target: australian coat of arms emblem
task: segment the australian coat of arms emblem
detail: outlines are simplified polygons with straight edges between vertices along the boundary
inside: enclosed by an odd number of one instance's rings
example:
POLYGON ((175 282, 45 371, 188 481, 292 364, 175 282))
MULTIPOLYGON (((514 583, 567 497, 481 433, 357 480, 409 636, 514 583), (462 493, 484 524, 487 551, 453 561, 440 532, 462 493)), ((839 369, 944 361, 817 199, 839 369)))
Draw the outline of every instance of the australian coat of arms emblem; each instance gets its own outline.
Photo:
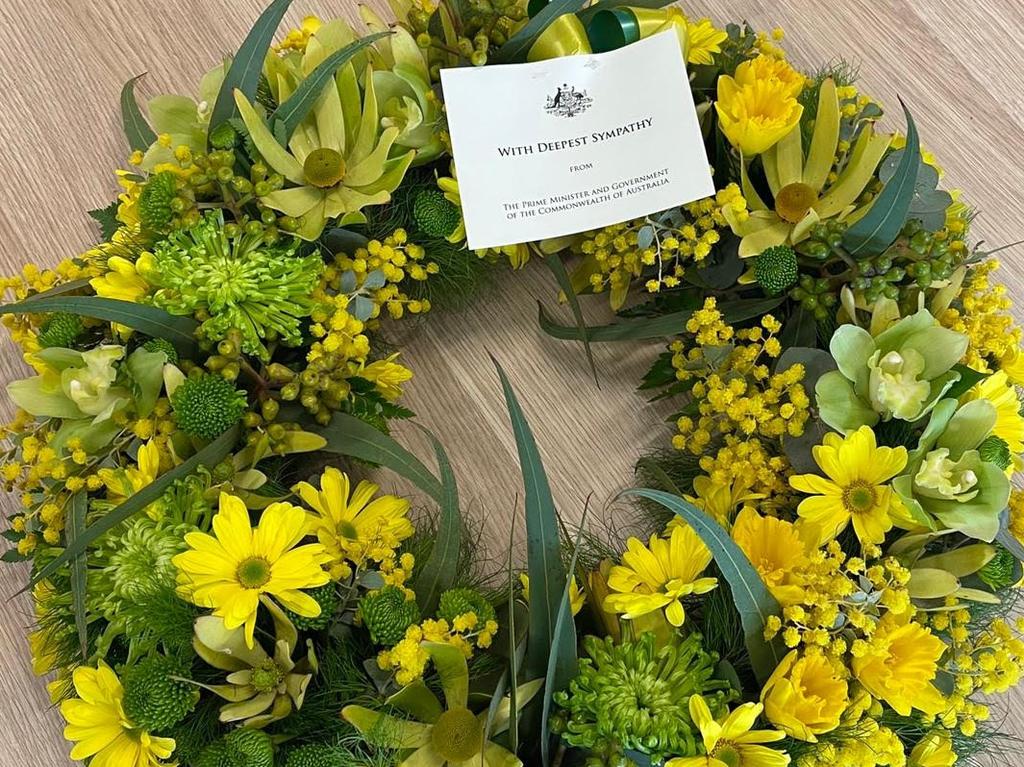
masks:
POLYGON ((563 117, 573 117, 586 111, 593 104, 593 100, 585 90, 579 90, 573 86, 563 84, 554 95, 548 96, 545 105, 545 111, 551 114, 563 117))

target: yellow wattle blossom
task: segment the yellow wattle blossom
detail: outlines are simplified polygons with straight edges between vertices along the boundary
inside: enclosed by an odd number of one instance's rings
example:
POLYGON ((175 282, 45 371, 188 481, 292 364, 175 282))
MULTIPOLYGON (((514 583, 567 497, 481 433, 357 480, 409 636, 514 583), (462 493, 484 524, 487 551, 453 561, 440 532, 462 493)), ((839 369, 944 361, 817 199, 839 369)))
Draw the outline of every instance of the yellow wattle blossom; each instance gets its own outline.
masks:
POLYGON ((273 46, 275 52, 282 53, 293 51, 304 54, 310 38, 320 29, 323 24, 322 20, 314 15, 308 15, 302 19, 300 27, 289 30, 281 42, 273 46))
POLYGON ((803 78, 796 74, 785 62, 764 55, 738 65, 734 78, 726 75, 719 78, 716 106, 720 128, 729 141, 747 158, 765 152, 798 126, 804 110, 796 98, 803 86, 803 78))
POLYGON ((857 537, 864 545, 881 543, 893 525, 892 517, 897 501, 889 481, 905 468, 907 461, 907 448, 878 447, 871 427, 863 426, 845 437, 832 433, 826 434, 822 444, 813 448, 814 459, 826 476, 807 474, 789 477, 792 488, 812 496, 801 501, 797 513, 807 524, 816 528, 819 542, 833 540, 852 522, 857 537))
POLYGON ((1009 532, 1024 546, 1024 491, 1014 488, 1011 492, 1008 504, 1009 515, 1008 526, 1009 532))
POLYGON ((1020 456, 1024 451, 1024 418, 1021 414, 1021 403, 1015 386, 1011 383, 1006 370, 1000 370, 983 379, 963 396, 962 401, 966 402, 978 399, 986 399, 996 408, 996 422, 991 433, 1006 442, 1013 456, 1020 456))
POLYGON ((702 738, 705 754, 694 756, 673 758, 665 763, 665 767, 787 767, 791 758, 782 751, 763 745, 784 739, 785 733, 773 730, 758 730, 752 729, 763 709, 760 704, 746 703, 735 708, 719 721, 715 720, 702 696, 694 695, 689 699, 689 709, 692 721, 699 728, 702 738))
POLYGON ((681 600, 687 596, 705 594, 717 587, 717 578, 699 576, 711 562, 712 554, 697 534, 689 526, 679 525, 668 531, 666 539, 652 534, 648 547, 635 537, 628 538, 626 551, 622 556, 622 564, 611 568, 608 578, 608 586, 612 593, 604 599, 604 610, 620 614, 627 619, 639 617, 662 609, 669 623, 677 627, 683 625, 686 614, 681 600))
POLYGON ((213 519, 214 535, 201 532, 189 532, 185 537, 189 550, 175 556, 172 561, 178 570, 178 591, 181 596, 199 606, 213 609, 213 614, 223 619, 226 629, 232 630, 244 624, 246 643, 251 649, 260 598, 273 597, 283 607, 305 617, 318 617, 321 610, 320 605, 303 590, 325 585, 331 578, 321 566, 330 563, 331 557, 320 543, 297 545, 307 534, 307 517, 303 509, 288 503, 273 503, 262 512, 258 526, 253 529, 245 504, 238 498, 222 492, 218 512, 213 519))
POLYGON ((90 767, 159 767, 174 751, 175 741, 169 738, 157 737, 136 727, 127 719, 122 704, 124 692, 121 682, 111 668, 100 660, 97 668, 82 666, 74 670, 73 681, 78 698, 65 701, 60 706, 61 714, 67 722, 64 732, 65 738, 75 743, 69 756, 74 760, 90 759, 90 767))
POLYGON ((307 507, 313 510, 308 513, 309 532, 316 536, 326 552, 332 576, 336 579, 351 575, 353 565, 358 568, 369 562, 381 563, 396 558, 395 549, 415 531, 407 516, 410 506, 407 500, 389 495, 378 495, 380 487, 363 480, 353 490, 348 475, 330 466, 321 475, 318 488, 306 482, 299 483, 293 489, 307 507))
POLYGON ((794 650, 785 657, 765 684, 761 696, 767 719, 792 738, 809 742, 817 742, 817 736, 835 730, 840 724, 841 717, 849 705, 848 688, 844 672, 821 651, 813 649, 804 654, 794 650))
POLYGON ((806 552, 806 543, 801 539, 797 526, 787 521, 758 514, 753 508, 745 507, 738 514, 731 531, 732 538, 746 555, 759 574, 771 593, 782 605, 795 604, 805 597, 803 571, 809 562, 806 552))
POLYGON ((909 756, 908 767, 952 767, 958 760, 957 754, 953 751, 951 739, 947 732, 940 730, 936 730, 924 736, 914 747, 909 756))
POLYGON ((883 701, 903 716, 909 716, 914 708, 932 716, 941 713, 947 706, 946 699, 933 683, 938 670, 938 662, 947 649, 947 645, 927 628, 912 620, 908 612, 901 616, 888 612, 880 621, 870 639, 854 650, 851 669, 855 678, 877 699, 883 701))
POLYGON ((970 341, 962 363, 983 373, 991 370, 989 360, 1001 360, 1005 358, 1012 361, 1019 352, 1022 341, 1022 330, 1012 316, 1012 301, 1008 295, 1006 286, 992 281, 991 274, 1001 267, 998 259, 989 259, 971 267, 952 306, 937 313, 936 317, 943 326, 966 335, 970 341))

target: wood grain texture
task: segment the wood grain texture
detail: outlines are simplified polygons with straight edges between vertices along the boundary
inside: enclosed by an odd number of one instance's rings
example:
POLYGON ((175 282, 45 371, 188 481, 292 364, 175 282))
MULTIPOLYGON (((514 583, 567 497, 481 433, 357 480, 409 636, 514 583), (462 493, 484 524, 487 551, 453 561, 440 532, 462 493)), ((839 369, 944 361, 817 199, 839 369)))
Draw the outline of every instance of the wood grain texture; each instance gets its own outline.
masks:
MULTIPOLYGON (((127 78, 148 71, 139 93, 187 92, 218 55, 233 52, 263 5, 261 0, 0 0, 0 238, 0 272, 14 272, 25 260, 49 265, 90 245, 96 235, 84 211, 104 205, 116 190, 112 173, 125 156, 117 109, 118 90, 127 78)), ((513 442, 489 352, 503 363, 520 395, 543 451, 561 511, 577 516, 589 496, 597 508, 630 482, 632 465, 639 452, 667 443, 665 412, 648 404, 633 388, 658 349, 655 344, 596 348, 602 388, 593 385, 581 349, 543 337, 536 325, 536 300, 552 303, 553 280, 536 264, 519 273, 503 273, 500 285, 473 307, 458 313, 437 313, 420 326, 401 330, 406 362, 416 371, 406 402, 448 447, 467 504, 483 521, 483 537, 500 550, 521 493, 513 442)), ((808 69, 840 57, 860 65, 862 87, 891 106, 901 94, 913 111, 926 146, 938 155, 946 171, 945 182, 982 211, 974 233, 995 246, 1019 239, 1024 218, 1024 112, 1018 78, 1024 59, 1018 31, 1024 26, 1024 6, 1017 0, 978 0, 967 8, 954 0, 857 0, 811 4, 803 0, 692 0, 685 9, 694 16, 709 15, 718 22, 745 19, 758 28, 784 27, 794 60, 808 69)), ((59 716, 50 709, 41 680, 32 676, 24 635, 31 621, 27 597, 15 595, 25 582, 22 568, 0 567, 0 596, 9 597, 0 626, 0 767, 68 765, 59 716)), ((307 13, 354 15, 352 0, 297 1, 288 19, 293 23, 307 13)), ((1024 287, 1024 267, 1014 250, 1005 256, 1002 277, 1019 297, 1024 287)), ((16 349, 4 338, 0 360, 0 380, 25 375, 16 349)), ((1024 736, 1024 694, 1017 694, 1005 729, 1024 736)), ((602 300, 585 304, 591 319, 602 318, 602 300)), ((402 431, 425 457, 420 436, 402 431)), ((641 84, 657 99, 657 81, 641 84)))

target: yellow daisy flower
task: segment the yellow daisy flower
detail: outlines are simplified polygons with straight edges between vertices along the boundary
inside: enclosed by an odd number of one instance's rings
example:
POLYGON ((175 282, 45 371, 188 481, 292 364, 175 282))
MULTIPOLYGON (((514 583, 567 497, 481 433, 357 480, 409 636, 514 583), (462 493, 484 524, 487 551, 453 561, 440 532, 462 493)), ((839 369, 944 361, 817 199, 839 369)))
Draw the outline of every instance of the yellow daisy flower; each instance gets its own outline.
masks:
POLYGON ((608 586, 612 593, 605 597, 604 609, 631 619, 664 609, 666 619, 675 627, 684 624, 685 614, 682 599, 687 596, 707 593, 717 587, 717 579, 712 577, 699 577, 711 561, 712 554, 699 537, 689 526, 680 524, 672 527, 667 539, 654 535, 647 546, 633 536, 627 542, 627 550, 622 556, 622 564, 611 568, 608 578, 608 586))
POLYGON ((714 56, 722 51, 721 44, 729 38, 727 32, 714 26, 710 19, 704 18, 695 22, 687 21, 687 31, 688 43, 687 60, 689 64, 704 65, 710 65, 714 63, 714 56))
POLYGON ((223 619, 226 629, 231 630, 244 624, 246 643, 251 649, 259 602, 264 595, 271 596, 284 607, 304 617, 317 617, 320 613, 319 603, 301 590, 323 585, 331 579, 322 566, 332 561, 321 543, 296 546, 307 533, 307 520, 304 510, 289 503, 273 503, 264 510, 257 528, 252 528, 247 508, 239 498, 221 493, 218 513, 213 520, 214 536, 199 531, 186 534, 185 539, 190 549, 174 557, 172 561, 178 570, 178 590, 182 597, 200 606, 213 609, 213 614, 223 619))
POLYGON ((351 571, 349 562, 361 567, 367 561, 380 562, 393 556, 398 545, 415 531, 408 517, 409 501, 390 495, 376 497, 380 489, 378 485, 363 480, 352 490, 349 476, 331 466, 321 475, 319 489, 303 481, 292 489, 312 511, 308 516, 309 529, 318 539, 326 551, 332 576, 336 578, 346 577, 351 571))
POLYGON ((797 475, 790 478, 790 485, 797 490, 812 495, 799 503, 797 514, 818 532, 819 544, 835 538, 852 522, 858 538, 864 545, 881 543, 893 525, 892 516, 898 503, 889 481, 903 470, 908 462, 906 448, 877 447, 875 433, 867 425, 845 437, 832 433, 825 435, 823 443, 813 448, 813 457, 826 476, 814 474, 797 475))
POLYGON ((90 759, 90 767, 157 767, 174 752, 175 744, 173 739, 153 736, 137 728, 127 719, 122 706, 124 691, 120 680, 108 666, 101 661, 97 668, 79 667, 73 673, 73 684, 78 697, 61 703, 60 711, 67 723, 64 732, 65 738, 75 743, 69 756, 74 760, 90 759))
POLYGON ((734 709, 719 722, 714 719, 708 706, 701 696, 695 695, 688 700, 691 718, 701 733, 706 754, 674 758, 665 763, 665 767, 784 767, 789 764, 790 758, 787 754, 762 744, 781 740, 786 737, 783 732, 772 730, 756 730, 752 729, 763 708, 761 704, 747 703, 734 709))
POLYGON ((1006 442, 1012 455, 1018 456, 1024 453, 1024 418, 1021 414, 1021 404, 1014 386, 1010 381, 1006 370, 1000 370, 979 382, 962 398, 963 402, 979 399, 987 399, 996 409, 997 417, 992 433, 1006 442))

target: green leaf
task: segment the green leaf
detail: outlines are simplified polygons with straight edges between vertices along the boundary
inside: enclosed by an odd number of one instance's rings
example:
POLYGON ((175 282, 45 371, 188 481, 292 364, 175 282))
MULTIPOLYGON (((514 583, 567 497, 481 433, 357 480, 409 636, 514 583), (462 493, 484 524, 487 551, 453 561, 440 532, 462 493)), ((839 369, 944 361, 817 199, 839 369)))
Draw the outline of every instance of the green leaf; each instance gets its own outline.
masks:
MULTIPOLYGON (((630 341, 659 339, 684 333, 687 320, 693 315, 693 310, 685 310, 660 316, 629 319, 617 323, 599 326, 586 327, 586 337, 592 342, 630 341)), ((742 300, 720 303, 718 307, 727 323, 733 324, 764 315, 781 304, 785 297, 742 300)), ((539 323, 543 331, 553 337, 564 340, 582 340, 580 328, 557 324, 548 314, 539 303, 539 323)))
POLYGON ((40 293, 34 294, 22 300, 26 301, 32 301, 64 294, 89 287, 89 278, 81 278, 60 284, 40 293))
POLYGON ((99 224, 101 232, 101 236, 104 241, 109 241, 120 227, 122 223, 116 218, 119 206, 119 202, 115 201, 105 207, 89 211, 89 216, 99 224))
POLYGON ((899 163, 893 174, 873 203, 867 214, 848 229, 842 241, 850 255, 856 258, 864 258, 880 254, 895 241, 907 220, 916 189, 918 168, 921 160, 919 137, 915 123, 905 104, 900 99, 907 121, 906 146, 899 163))
POLYGON ((198 349, 194 334, 199 324, 190 317, 172 315, 158 307, 95 296, 55 296, 44 298, 28 299, 22 302, 0 306, 0 314, 15 314, 65 312, 121 324, 152 337, 166 339, 173 344, 181 357, 190 359, 198 349))
MULTIPOLYGON (((88 660, 88 651, 86 599, 87 595, 87 555, 84 550, 71 561, 70 576, 74 618, 83 660, 88 660)), ((86 515, 88 507, 88 494, 84 491, 79 491, 72 496, 67 516, 65 534, 69 547, 82 536, 86 528, 86 515)))
POLYGON ((517 446, 525 490, 525 510, 527 533, 527 559, 531 598, 530 621, 527 651, 524 664, 529 679, 539 678, 546 673, 548 657, 555 644, 555 625, 563 591, 566 585, 566 572, 562 561, 558 520, 550 487, 533 434, 509 381, 500 364, 492 358, 501 382, 517 446))
POLYGON ((595 381, 595 385, 600 389, 600 383, 588 333, 588 329, 577 294, 573 288, 571 280, 559 255, 555 253, 545 258, 544 262, 553 273, 562 291, 565 295, 577 324, 577 329, 583 344, 588 363, 595 381))
POLYGON ((527 53, 535 41, 555 19, 565 14, 577 12, 586 4, 586 0, 552 0, 532 18, 497 51, 489 60, 494 63, 509 63, 525 59, 527 53))
POLYGON ((412 482, 439 503, 443 501, 445 494, 441 483, 418 459, 388 435, 359 419, 345 413, 336 413, 329 425, 323 428, 321 434, 327 441, 324 450, 388 468, 412 482))
POLYGON ((442 592, 452 587, 457 574, 462 533, 462 524, 457 486, 450 462, 443 447, 433 434, 427 432, 434 449, 440 473, 442 497, 439 502, 440 516, 438 530, 428 558, 420 569, 415 580, 415 592, 422 615, 434 615, 442 592))
POLYGON ((981 372, 962 364, 956 364, 952 369, 960 374, 960 378, 949 388, 944 396, 945 398, 958 399, 965 394, 977 384, 989 376, 989 374, 981 372))
POLYGON ((756 678, 763 685, 781 661, 784 654, 777 645, 764 639, 764 628, 768 617, 781 615, 781 609, 744 553, 723 528, 709 516, 682 498, 660 491, 645 489, 631 489, 623 492, 621 496, 639 496, 658 503, 678 515, 691 527, 710 549, 719 568, 730 585, 735 605, 741 618, 745 643, 756 678))
POLYGON ((126 521, 161 497, 167 488, 179 479, 187 477, 201 467, 214 467, 231 453, 240 435, 240 424, 234 426, 180 465, 163 474, 84 530, 73 541, 69 540, 66 548, 59 556, 37 571, 32 577, 26 590, 46 578, 87 550, 89 546, 101 536, 126 521))
POLYGON ((123 129, 130 148, 134 151, 144 151, 158 138, 145 119, 139 107, 134 94, 134 86, 145 74, 141 74, 127 81, 121 91, 120 100, 123 129))
POLYGON ((268 122, 272 125, 280 124, 285 144, 314 105, 327 83, 331 81, 335 73, 361 50, 381 38, 394 34, 388 30, 368 35, 346 46, 327 57, 301 82, 289 98, 275 110, 268 122))
POLYGON ((232 60, 218 94, 210 119, 210 133, 221 124, 237 115, 234 92, 237 88, 250 102, 254 101, 265 59, 276 31, 292 0, 274 0, 259 17, 232 60))

